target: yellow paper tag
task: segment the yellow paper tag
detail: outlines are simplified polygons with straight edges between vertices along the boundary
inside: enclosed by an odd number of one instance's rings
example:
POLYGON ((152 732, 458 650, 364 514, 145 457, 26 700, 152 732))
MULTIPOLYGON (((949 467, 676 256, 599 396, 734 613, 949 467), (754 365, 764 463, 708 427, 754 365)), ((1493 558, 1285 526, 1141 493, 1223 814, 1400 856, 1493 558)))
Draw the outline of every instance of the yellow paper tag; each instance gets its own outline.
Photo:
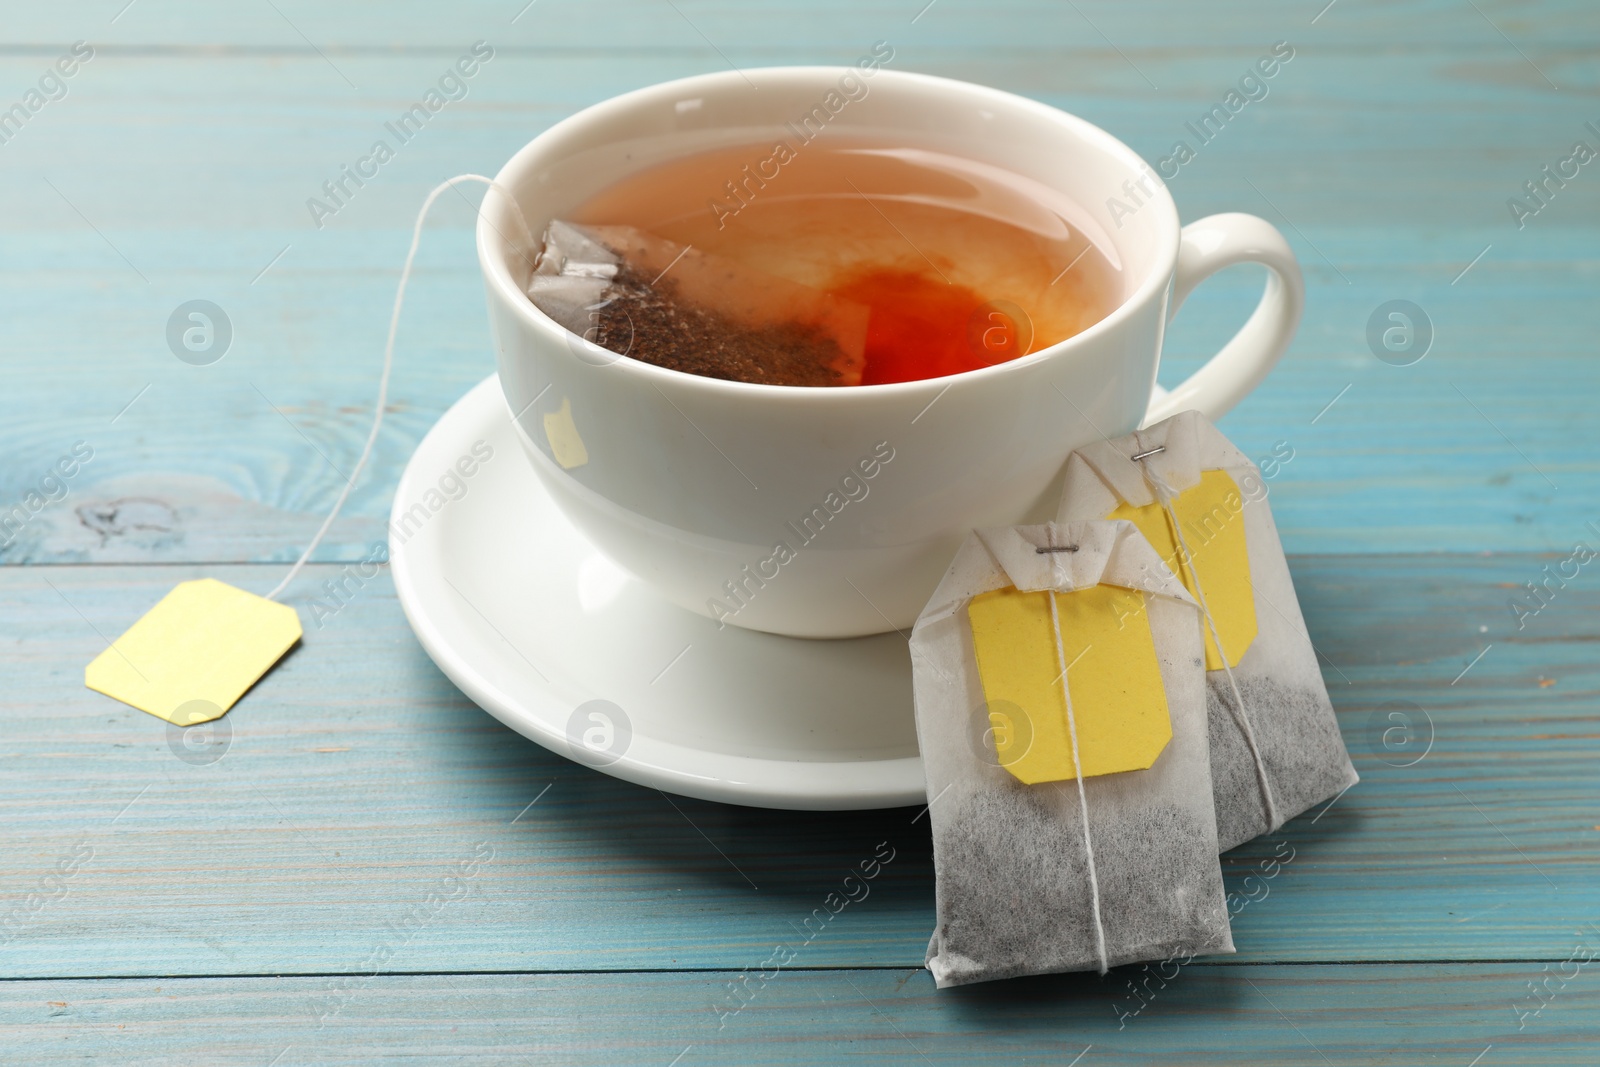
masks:
POLYGON ((181 582, 86 668, 85 683, 90 688, 178 725, 186 726, 220 717, 301 638, 302 631, 296 611, 211 578, 181 582))
POLYGON ((1172 738, 1171 720, 1142 593, 1114 586, 1099 585, 1069 593, 1022 592, 1010 587, 974 597, 968 608, 978 669, 1000 763, 1015 777, 1028 784, 1076 778, 1063 691, 1068 686, 1084 777, 1149 768, 1172 738), (1059 662, 1049 599, 1055 595, 1064 657, 1059 662), (1069 667, 1063 678, 1060 662, 1069 667))
POLYGON ((570 398, 563 398, 561 407, 557 411, 543 415, 544 430, 554 458, 565 471, 584 465, 588 462, 588 453, 579 433, 573 416, 570 398))
MULTIPOLYGON (((1158 502, 1138 508, 1124 503, 1108 514, 1106 519, 1132 521, 1172 570, 1179 575, 1189 593, 1199 601, 1201 591, 1227 655, 1229 667, 1236 667, 1258 634, 1243 514, 1243 500, 1232 477, 1223 470, 1202 471, 1201 481, 1173 499, 1173 509, 1182 525, 1185 542, 1192 556, 1193 571, 1184 561, 1166 509, 1158 502)), ((1206 670, 1220 670, 1224 663, 1203 614, 1199 623, 1204 634, 1206 670)))

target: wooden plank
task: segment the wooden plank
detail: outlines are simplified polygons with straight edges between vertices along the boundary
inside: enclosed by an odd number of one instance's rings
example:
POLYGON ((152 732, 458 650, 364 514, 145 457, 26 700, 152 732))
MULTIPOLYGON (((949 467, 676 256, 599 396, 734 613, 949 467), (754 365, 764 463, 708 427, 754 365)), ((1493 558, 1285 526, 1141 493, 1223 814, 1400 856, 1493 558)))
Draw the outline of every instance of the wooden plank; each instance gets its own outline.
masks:
POLYGON ((804 6, 772 5, 756 19, 736 0, 684 0, 672 8, 641 2, 607 5, 553 4, 473 0, 442 9, 418 0, 384 5, 381 17, 362 5, 333 11, 303 0, 286 0, 271 7, 219 10, 198 0, 185 0, 119 13, 120 3, 93 10, 43 7, 18 12, 8 38, 18 47, 47 51, 55 42, 88 36, 107 45, 146 49, 209 46, 300 53, 310 44, 332 55, 355 50, 427 50, 464 33, 501 37, 531 49, 600 52, 684 50, 717 59, 716 46, 741 63, 783 41, 792 49, 827 49, 854 32, 873 30, 975 51, 1028 43, 1043 47, 1075 46, 1135 54, 1246 44, 1272 32, 1314 34, 1348 46, 1384 41, 1392 48, 1512 51, 1501 32, 1527 49, 1556 54, 1600 39, 1600 23, 1591 7, 1575 0, 1531 6, 1496 0, 1479 3, 1484 15, 1445 0, 1416 0, 1378 5, 1272 4, 1254 0, 1228 0, 1203 6, 1085 0, 1068 9, 1045 0, 1012 0, 995 4, 825 0, 804 6))
MULTIPOLYGON (((1105 67, 1060 54, 897 51, 889 67, 966 79, 1043 100, 1101 124, 1157 164, 1179 138, 1188 140, 1197 158, 1166 176, 1185 213, 1270 208, 1242 179, 1247 176, 1314 239, 1328 225, 1347 232, 1350 255, 1317 241, 1339 266, 1364 267, 1361 244, 1380 262, 1412 263, 1430 247, 1447 248, 1458 269, 1482 248, 1454 248, 1457 233, 1488 227, 1519 248, 1512 261, 1565 246, 1573 258, 1592 259, 1587 246, 1553 231, 1593 224, 1594 187, 1585 168, 1552 193, 1550 206, 1519 231, 1504 202, 1568 151, 1595 116, 1580 99, 1532 89, 1509 92, 1499 79, 1435 56, 1327 51, 1309 43, 1263 87, 1268 91, 1203 144, 1187 126, 1224 97, 1271 42, 1264 34, 1261 43, 1214 55, 1180 52, 1152 61, 1165 86, 1159 93, 1121 93, 1105 67), (1391 226, 1425 227, 1416 244, 1395 239, 1391 226), (1406 97, 1405 109, 1383 108, 1397 94, 1406 97)), ((251 277, 277 252, 194 242, 197 232, 298 230, 308 238, 317 228, 304 203, 385 134, 384 128, 435 84, 454 56, 372 54, 346 60, 364 88, 329 90, 327 68, 316 55, 273 57, 189 55, 166 59, 112 53, 82 66, 64 98, 48 104, 2 146, 8 165, 0 180, 32 209, 15 217, 18 232, 97 237, 84 226, 85 216, 109 236, 145 237, 125 251, 132 262, 158 274, 228 262, 251 277), (99 184, 90 169, 100 155, 116 154, 120 181, 99 184), (84 212, 80 218, 39 179, 44 172, 84 212), (219 155, 234 165, 223 174, 209 164, 219 155), (274 89, 270 108, 260 100, 263 82, 274 89)), ((690 56, 643 56, 620 67, 583 55, 546 57, 507 52, 483 66, 421 132, 403 142, 388 134, 394 156, 326 222, 324 236, 369 228, 407 235, 420 190, 461 167, 494 168, 544 127, 589 104, 640 86, 719 69, 690 56)), ((312 258, 393 270, 393 253, 362 238, 312 258)), ((27 86, 50 64, 39 57, 0 56, 5 82, 27 86)), ((850 61, 872 44, 867 36, 827 57, 795 48, 774 58, 776 63, 850 61)), ((108 248, 88 241, 109 279, 141 282, 108 248)), ((1331 274, 1321 257, 1307 247, 1308 265, 1331 274)), ((1574 53, 1591 70, 1595 46, 1574 53)), ((283 266, 306 266, 306 248, 283 266)))
MULTIPOLYGON (((390 965, 403 970, 732 968, 757 965, 775 941, 793 937, 849 870, 887 840, 897 853, 864 902, 843 910, 801 954, 801 966, 919 965, 933 918, 927 825, 910 809, 864 814, 776 813, 665 798, 573 764, 513 735, 467 702, 427 661, 408 630, 385 575, 367 584, 320 630, 309 619, 306 642, 223 719, 233 738, 221 761, 199 766, 174 756, 165 724, 82 688, 82 667, 177 580, 208 573, 260 591, 277 580, 281 567, 34 566, 0 570, 0 667, 9 685, 0 713, 8 757, 0 785, 0 900, 23 901, 44 886, 48 899, 5 920, 0 977, 339 972, 360 962, 394 925, 420 921, 390 965), (474 868, 459 896, 452 880, 464 863, 474 868), (58 863, 75 868, 68 879, 49 878, 58 863)), ((1295 557, 1296 583, 1362 783, 1324 813, 1302 817, 1282 833, 1296 857, 1270 880, 1259 874, 1277 841, 1254 842, 1225 858, 1229 887, 1254 899, 1234 920, 1241 961, 1565 959, 1575 924, 1600 922, 1600 837, 1593 802, 1600 737, 1596 700, 1600 594, 1586 569, 1519 631, 1506 602, 1514 587, 1540 578, 1546 556, 1295 557), (1405 714, 1416 734, 1383 740, 1392 709, 1405 714)), ((336 569, 318 566, 293 592, 300 606, 336 569)))
MULTIPOLYGON (((0 395, 0 508, 20 500, 79 439, 96 455, 0 558, 0 580, 0 726, 7 738, 0 815, 0 1043, 20 1062, 367 1063, 381 1056, 589 1063, 940 1062, 1589 1063, 1597 1039, 1594 977, 1572 962, 1596 947, 1597 597, 1587 572, 1546 585, 1548 605, 1518 620, 1508 600, 1596 531, 1600 462, 1591 446, 1597 181, 1580 177, 1519 231, 1504 201, 1585 133, 1600 41, 1600 9, 1581 3, 1210 4, 898 3, 729 4, 392 3, 383 12, 289 1, 231 10, 184 0, 123 7, 41 7, 9 13, 0 80, 20 94, 71 39, 93 39, 99 55, 0 155, 0 194, 11 208, 0 260, 9 386, 0 395), (1281 224, 1305 263, 1312 300, 1292 357, 1224 426, 1252 456, 1283 443, 1296 457, 1271 484, 1311 631, 1363 783, 1330 807, 1223 858, 1240 955, 1191 965, 1169 983, 1140 968, 935 994, 919 965, 932 917, 929 843, 915 809, 848 816, 761 812, 664 798, 569 763, 511 734, 466 702, 416 648, 385 575, 367 585, 223 721, 232 738, 220 762, 185 759, 162 723, 82 689, 82 666, 175 581, 207 573, 265 590, 322 517, 367 432, 383 325, 414 205, 445 174, 494 168, 539 128, 620 90, 734 63, 848 62, 878 38, 894 43, 897 66, 993 84, 1084 114, 1155 161, 1273 39, 1294 41, 1295 63, 1171 184, 1184 216, 1248 209, 1281 224), (304 202, 480 36, 498 55, 460 100, 321 231, 304 202), (238 331, 228 359, 203 369, 176 362, 161 336, 172 307, 198 295, 224 304, 238 331), (1368 316, 1395 297, 1421 303, 1438 330, 1427 361, 1395 369, 1367 351, 1368 316), (829 890, 882 840, 897 850, 869 895, 806 937, 829 890), (757 976, 777 943, 795 949, 793 967, 767 981, 757 976), (1293 861, 1262 867, 1285 844, 1293 861)), ((429 233, 403 331, 392 408, 371 469, 319 558, 358 560, 380 536, 392 485, 420 435, 490 364, 464 201, 445 202, 429 233)), ((1170 337, 1167 379, 1194 368, 1241 320, 1257 280, 1228 274, 1196 292, 1170 337)), ((316 566, 294 594, 300 607, 337 566, 316 566)))
MULTIPOLYGON (((18 501, 75 440, 97 448, 67 507, 52 508, 0 554, 5 562, 290 559, 340 487, 368 427, 382 332, 411 213, 427 186, 458 169, 492 170, 534 132, 581 106, 637 85, 708 68, 702 56, 670 50, 618 65, 584 52, 552 57, 506 53, 323 230, 313 228, 304 203, 438 75, 439 55, 369 51, 345 59, 362 89, 350 91, 302 41, 299 55, 107 54, 82 69, 66 99, 49 105, 5 149, 0 192, 15 209, 12 236, 0 250, 0 313, 7 321, 13 387, 0 396, 0 502, 18 501), (191 368, 166 352, 165 320, 182 300, 216 299, 235 322, 234 350, 216 366, 191 368), (98 180, 97 162, 117 159, 117 181, 98 180)), ((1592 228, 1600 182, 1575 182, 1521 232, 1503 202, 1584 129, 1581 98, 1523 85, 1475 54, 1323 50, 1314 37, 1261 100, 1171 183, 1186 217, 1244 207, 1285 224, 1311 277, 1310 310, 1293 354, 1226 427, 1255 456, 1284 440, 1297 454, 1278 484, 1278 515, 1291 551, 1558 550, 1582 533, 1600 477, 1593 451, 1577 448, 1600 372, 1590 354, 1600 314, 1590 297, 1594 267, 1592 228), (1438 328, 1434 353, 1414 368, 1388 367, 1367 352, 1366 323, 1379 304, 1398 297, 1421 302, 1438 328), (1457 274, 1489 245, 1494 248, 1456 285, 1457 274)), ((1193 116, 1223 93, 1267 33, 1258 8, 1239 6, 1197 19, 1234 43, 1216 54, 1172 49, 1140 60, 1163 90, 1146 94, 1119 85, 1131 75, 1112 53, 1071 63, 1024 50, 975 51, 957 28, 976 18, 958 3, 929 13, 959 13, 929 52, 913 41, 897 64, 989 82, 1085 113, 1157 160, 1193 116)), ((446 405, 492 367, 463 201, 446 201, 426 243, 401 338, 392 417, 373 465, 320 559, 358 559, 380 533, 390 488, 411 448, 446 405)), ((1237 325, 1255 280, 1222 278, 1193 296, 1173 332, 1168 380, 1193 368, 1237 325)), ((784 61, 830 58, 787 35, 798 18, 741 21, 784 61)), ((1582 59, 1589 10, 1553 7, 1521 28, 1570 25, 1569 54, 1582 59)), ((426 8, 404 8, 381 37, 391 43, 434 21, 426 8)), ((0 72, 19 85, 37 76, 38 55, 0 58, 0 72)), ((1393 17, 1460 27, 1436 5, 1410 5, 1393 17)), ((1362 9, 1363 33, 1378 36, 1384 17, 1362 9)), ((1483 26, 1484 45, 1523 63, 1483 26)), ((191 10, 196 34, 224 24, 191 10)), ((657 31, 664 6, 640 17, 657 31)), ((265 32, 243 14, 239 32, 265 32)))
POLYGON ((1130 984, 1146 980, 1137 971, 1028 980, 937 993, 924 971, 782 971, 748 975, 743 1009, 733 1014, 735 973, 359 976, 11 982, 0 984, 0 1037, 17 1062, 221 1063, 283 1066, 358 1064, 416 1056, 432 1062, 677 1065, 738 1064, 1101 1064, 1448 1065, 1592 1064, 1600 1006, 1600 983, 1578 963, 1567 964, 1564 985, 1556 969, 1526 962, 1464 965, 1188 966, 1169 983, 1150 982, 1140 1014, 1130 984), (1548 980, 1540 1016, 1527 988, 1548 980))

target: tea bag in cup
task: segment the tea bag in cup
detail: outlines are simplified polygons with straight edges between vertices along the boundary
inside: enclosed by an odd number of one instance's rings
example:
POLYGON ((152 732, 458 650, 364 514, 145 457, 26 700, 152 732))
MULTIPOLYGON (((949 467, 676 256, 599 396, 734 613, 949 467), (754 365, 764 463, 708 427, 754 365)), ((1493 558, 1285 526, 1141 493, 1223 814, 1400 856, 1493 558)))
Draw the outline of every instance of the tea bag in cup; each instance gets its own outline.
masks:
POLYGON ((911 639, 916 720, 930 804, 936 878, 936 924, 926 964, 941 987, 1029 974, 1106 968, 1129 962, 1233 951, 1220 872, 1208 756, 1202 645, 1195 601, 1130 522, 1089 521, 979 530, 969 537, 914 627, 911 639))
POLYGON ((1095 518, 1133 521, 1199 604, 1209 695, 1211 769, 1219 843, 1223 852, 1275 828, 1314 805, 1346 790, 1359 780, 1345 747, 1299 606, 1259 470, 1200 413, 1189 410, 1146 429, 1079 449, 1068 459, 1058 522, 1095 518))
POLYGON ((550 222, 527 289, 531 301, 565 329, 612 353, 703 376, 746 382, 806 386, 857 385, 863 377, 869 308, 818 290, 632 227, 579 225, 559 220, 550 222))

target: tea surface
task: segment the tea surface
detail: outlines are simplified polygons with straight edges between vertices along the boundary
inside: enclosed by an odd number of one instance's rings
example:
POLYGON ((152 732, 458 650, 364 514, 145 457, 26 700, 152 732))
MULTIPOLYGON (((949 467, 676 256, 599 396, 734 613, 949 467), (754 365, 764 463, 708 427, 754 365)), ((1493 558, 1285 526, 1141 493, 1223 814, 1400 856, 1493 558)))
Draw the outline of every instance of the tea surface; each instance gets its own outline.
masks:
POLYGON ((870 307, 862 385, 906 381, 951 375, 1019 357, 1075 335, 1106 316, 1121 301, 1122 281, 1103 237, 1091 241, 1087 213, 1060 193, 1015 173, 983 162, 922 149, 835 139, 826 144, 760 143, 687 156, 645 169, 597 193, 569 215, 580 224, 631 226, 870 307))

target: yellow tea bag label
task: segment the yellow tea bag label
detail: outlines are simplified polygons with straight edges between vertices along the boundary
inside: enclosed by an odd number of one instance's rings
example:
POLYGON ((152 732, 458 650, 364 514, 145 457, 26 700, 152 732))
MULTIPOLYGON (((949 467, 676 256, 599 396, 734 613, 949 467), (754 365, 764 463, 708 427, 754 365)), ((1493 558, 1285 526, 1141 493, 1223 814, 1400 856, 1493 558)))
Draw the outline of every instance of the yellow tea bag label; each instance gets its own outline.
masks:
POLYGON ((1077 778, 1066 714, 1065 692, 1070 693, 1083 777, 1149 768, 1172 738, 1171 721, 1143 593, 1115 586, 1099 585, 1071 592, 996 590, 974 597, 967 608, 983 694, 989 711, 999 763, 1027 785, 1077 778), (1062 640, 1059 660, 1048 597, 1055 596, 1062 640))
POLYGON ((553 457, 565 471, 584 465, 588 462, 588 453, 579 433, 573 416, 570 398, 563 398, 561 407, 557 411, 543 415, 543 424, 547 440, 551 448, 553 457))
MULTIPOLYGON (((1186 560, 1173 529, 1171 516, 1159 501, 1138 508, 1124 503, 1106 515, 1106 519, 1131 521, 1178 576, 1198 602, 1202 594, 1227 656, 1229 668, 1237 666, 1258 632, 1244 523, 1243 499, 1234 480, 1223 470, 1202 471, 1200 482, 1177 495, 1172 503, 1192 560, 1186 560)), ((1203 614, 1199 623, 1204 634, 1206 670, 1220 670, 1224 661, 1203 614)))
POLYGON ((302 631, 296 611, 211 578, 180 583, 86 667, 85 683, 90 688, 184 727, 221 716, 300 639, 302 631))

